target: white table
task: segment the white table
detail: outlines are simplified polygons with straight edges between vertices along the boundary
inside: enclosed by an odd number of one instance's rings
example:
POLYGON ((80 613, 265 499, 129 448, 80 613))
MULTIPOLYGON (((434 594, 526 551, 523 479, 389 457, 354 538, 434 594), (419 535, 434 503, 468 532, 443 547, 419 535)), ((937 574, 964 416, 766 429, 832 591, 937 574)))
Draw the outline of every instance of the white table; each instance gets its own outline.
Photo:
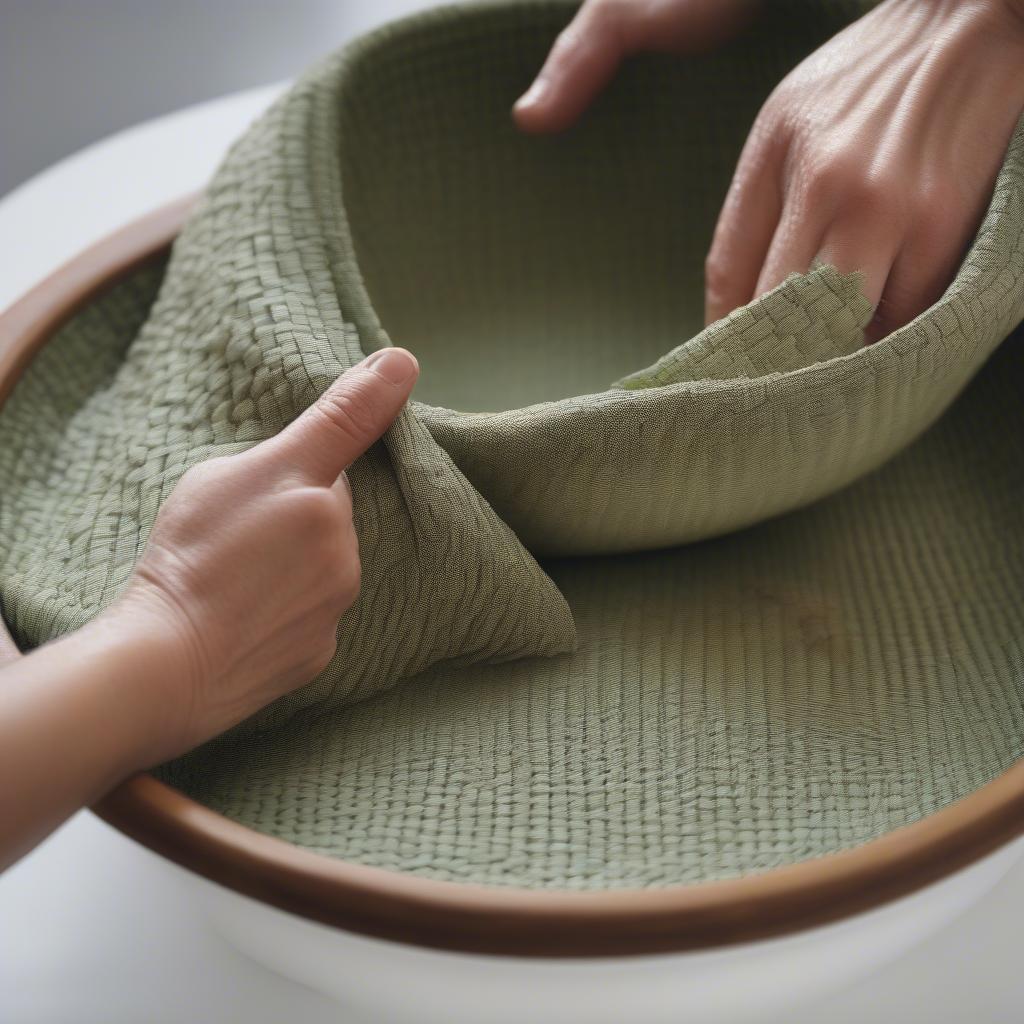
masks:
MULTIPOLYGON (((0 879, 0 1021, 4 1024, 225 1024, 236 1021, 257 1024, 345 1022, 327 999, 267 972, 239 955, 212 933, 194 907, 183 903, 153 856, 83 812, 0 879)), ((277 92, 270 88, 241 93, 141 125, 95 145, 31 180, 0 202, 0 309, 70 256, 117 227, 167 201, 203 186, 227 145, 277 92)), ((787 1021, 791 1024, 859 1024, 865 1021, 940 1024, 968 1021, 986 1024, 1024 1020, 1024 866, 1016 869, 982 904, 925 946, 854 988, 787 1021)))

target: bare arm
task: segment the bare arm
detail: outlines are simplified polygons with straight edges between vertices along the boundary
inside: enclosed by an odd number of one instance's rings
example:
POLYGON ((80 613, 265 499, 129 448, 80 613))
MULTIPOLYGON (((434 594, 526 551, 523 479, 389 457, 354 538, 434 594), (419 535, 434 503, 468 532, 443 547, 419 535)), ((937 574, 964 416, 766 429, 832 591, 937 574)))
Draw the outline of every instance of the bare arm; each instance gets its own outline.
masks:
POLYGON ((313 678, 334 655, 337 621, 359 592, 359 559, 345 469, 382 434, 409 397, 418 371, 414 359, 401 349, 389 349, 343 375, 324 397, 279 435, 236 457, 210 460, 186 474, 161 511, 145 551, 122 598, 90 625, 0 669, 0 869, 14 862, 77 809, 94 801, 126 776, 181 754, 242 720, 267 703, 313 678))
POLYGON ((145 766, 159 725, 155 702, 147 695, 151 686, 167 687, 177 654, 171 637, 119 628, 114 616, 40 649, 0 671, 0 868, 20 857, 78 808, 96 800, 124 777, 145 766))

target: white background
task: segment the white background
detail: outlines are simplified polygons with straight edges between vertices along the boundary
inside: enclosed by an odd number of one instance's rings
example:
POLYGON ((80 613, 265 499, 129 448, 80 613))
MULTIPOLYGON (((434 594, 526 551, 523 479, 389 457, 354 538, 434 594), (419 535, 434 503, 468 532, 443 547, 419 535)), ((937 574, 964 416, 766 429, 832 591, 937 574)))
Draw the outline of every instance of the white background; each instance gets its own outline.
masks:
POLYGON ((337 43, 378 21, 424 4, 425 0, 109 0, 0 0, 0 196, 47 166, 99 138, 139 122, 206 99, 291 76, 337 43))
MULTIPOLYGON (((0 879, 0 1020, 5 1024, 242 1024, 357 1024, 324 998, 265 971, 234 952, 207 927, 200 909, 182 898, 156 859, 84 812, 0 879)), ((202 186, 226 146, 276 91, 271 88, 242 93, 143 125, 103 142, 38 176, 0 202, 0 309, 83 246, 161 203, 202 186)), ((941 1024, 1024 1021, 1024 944, 1021 939, 1024 910, 1024 863, 980 905, 926 945, 857 986, 787 1020, 787 1024, 860 1024, 865 1021, 941 1024)), ((327 49, 353 30, 402 9, 417 6, 416 0, 393 0, 373 6, 340 2, 308 5, 341 9, 336 20, 317 22, 317 48, 327 49)), ((0 120, 0 145, 5 155, 16 141, 5 109, 0 120)), ((78 6, 118 10, 127 4, 95 0, 78 6)), ((272 5, 290 18, 305 5, 272 5)), ((54 0, 41 0, 41 7, 52 11, 62 6, 54 0)), ((4 60, 0 58, 0 94, 5 93, 4 60)), ((0 9, 0 39, 10 11, 0 9)), ((26 0, 17 17, 29 20, 26 0)), ((308 37, 294 52, 311 47, 308 37)))

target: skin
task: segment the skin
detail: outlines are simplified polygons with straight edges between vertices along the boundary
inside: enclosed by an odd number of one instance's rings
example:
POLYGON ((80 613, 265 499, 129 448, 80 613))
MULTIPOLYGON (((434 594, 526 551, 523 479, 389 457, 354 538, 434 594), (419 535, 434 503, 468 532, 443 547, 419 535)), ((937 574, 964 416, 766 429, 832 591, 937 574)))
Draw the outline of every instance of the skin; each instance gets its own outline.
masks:
POLYGON ((240 455, 209 460, 186 473, 161 510, 143 554, 122 597, 91 624, 20 659, 0 672, 0 868, 11 864, 78 808, 93 802, 123 778, 188 751, 318 674, 334 654, 339 616, 355 601, 359 587, 359 554, 345 469, 380 437, 408 399, 419 370, 414 357, 400 349, 384 349, 340 377, 324 396, 278 435, 240 455))
MULTIPOLYGON (((345 469, 380 436, 409 397, 419 368, 410 354, 392 348, 343 375, 320 401, 277 436, 241 455, 208 461, 187 473, 161 511, 146 549, 123 596, 92 624, 0 670, 0 779, 18 781, 0 788, 0 868, 12 863, 78 808, 97 799, 125 776, 186 752, 318 674, 334 654, 337 621, 359 592, 359 558, 345 469)), ((706 317, 714 321, 821 258, 844 271, 859 270, 877 312, 868 337, 879 338, 925 310, 948 285, 981 220, 1014 126, 1024 107, 1024 0, 886 0, 797 67, 770 96, 751 130, 718 222, 706 265, 706 317)), ((514 117, 525 132, 560 132, 580 116, 628 55, 645 49, 685 53, 708 49, 740 29, 753 11, 752 0, 588 0, 556 44, 533 86, 516 105, 514 117)))
MULTIPOLYGON (((902 326, 937 300, 951 281, 983 217, 1012 132, 1024 107, 1024 0, 886 0, 806 59, 772 92, 753 125, 720 215, 705 266, 706 321, 714 321, 776 286, 792 272, 805 272, 816 258, 844 272, 862 271, 864 292, 876 308, 867 338, 874 341, 902 326)), ((749 0, 587 0, 553 47, 537 79, 513 109, 516 122, 525 132, 561 132, 584 112, 627 55, 644 50, 690 53, 708 49, 742 27, 754 9, 749 0)))

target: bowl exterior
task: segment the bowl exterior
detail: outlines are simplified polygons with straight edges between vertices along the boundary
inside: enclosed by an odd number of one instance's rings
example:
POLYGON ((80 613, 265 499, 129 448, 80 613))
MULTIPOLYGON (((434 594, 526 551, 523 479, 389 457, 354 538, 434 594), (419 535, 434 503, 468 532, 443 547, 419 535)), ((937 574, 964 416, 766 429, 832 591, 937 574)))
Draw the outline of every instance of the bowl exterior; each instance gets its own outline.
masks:
POLYGON ((788 936, 713 950, 647 956, 549 960, 438 951, 361 936, 285 913, 168 865, 189 897, 227 940, 258 963, 335 999, 347 1008, 346 1020, 403 1024, 517 1024, 534 1020, 552 1024, 621 1024, 626 1021, 661 1024, 763 1021, 819 999, 885 966, 955 919, 985 895, 1024 854, 1024 839, 1019 839, 978 862, 914 894, 835 923, 788 936))
MULTIPOLYGON (((314 854, 231 822, 146 774, 126 781, 95 807, 100 816, 130 837, 193 872, 262 903, 271 917, 282 910, 315 931, 317 922, 348 931, 351 942, 401 942, 408 953, 432 958, 435 950, 531 959, 554 972, 574 958, 582 962, 615 963, 618 957, 655 960, 666 954, 756 943, 844 919, 936 883, 1018 837, 1024 829, 1024 759, 971 795, 925 818, 855 848, 753 876, 696 886, 584 894, 464 886, 379 870, 314 854)), ((181 226, 191 201, 184 199, 135 222, 73 259, 0 316, 0 403, 8 395, 29 362, 71 315, 107 288, 166 251, 181 226)), ((0 620, 0 664, 19 654, 0 620)))

